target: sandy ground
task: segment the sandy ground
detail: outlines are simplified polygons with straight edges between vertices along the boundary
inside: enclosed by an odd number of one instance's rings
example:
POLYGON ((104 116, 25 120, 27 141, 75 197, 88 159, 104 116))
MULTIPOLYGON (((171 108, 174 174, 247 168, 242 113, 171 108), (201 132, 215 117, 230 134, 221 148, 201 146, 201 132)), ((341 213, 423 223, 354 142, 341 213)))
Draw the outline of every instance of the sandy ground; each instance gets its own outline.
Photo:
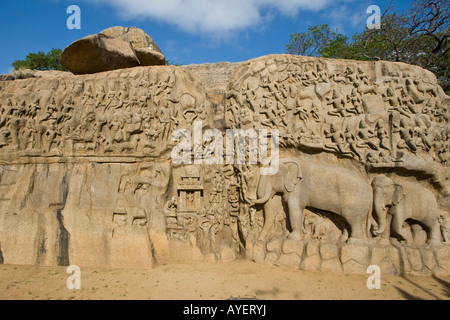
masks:
POLYGON ((381 275, 381 290, 369 290, 366 285, 367 279, 370 275, 351 275, 309 272, 257 264, 247 261, 240 260, 228 263, 205 263, 193 265, 162 265, 151 270, 86 268, 81 268, 81 290, 70 290, 66 287, 69 275, 66 267, 32 267, 5 265, 0 265, 0 300, 183 300, 226 300, 231 297, 254 298, 265 300, 400 300, 408 299, 450 300, 450 277, 424 277, 381 275))

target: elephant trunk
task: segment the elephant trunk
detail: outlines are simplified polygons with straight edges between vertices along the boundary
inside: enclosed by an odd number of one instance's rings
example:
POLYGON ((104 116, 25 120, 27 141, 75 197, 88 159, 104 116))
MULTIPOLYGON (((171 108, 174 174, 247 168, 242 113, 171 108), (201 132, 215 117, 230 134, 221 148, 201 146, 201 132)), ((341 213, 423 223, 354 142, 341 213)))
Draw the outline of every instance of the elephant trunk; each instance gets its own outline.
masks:
POLYGON ((378 188, 374 188, 374 208, 375 218, 378 225, 378 229, 374 231, 376 232, 377 235, 381 234, 385 231, 386 227, 387 213, 387 209, 383 199, 383 191, 378 188))
POLYGON ((263 175, 260 177, 259 186, 257 192, 258 195, 262 194, 262 192, 264 192, 263 196, 261 198, 255 199, 250 198, 250 199, 253 203, 254 204, 263 204, 267 203, 270 199, 272 195, 271 185, 267 183, 267 176, 263 175))
POLYGON ((271 191, 269 190, 268 189, 264 197, 259 199, 250 199, 253 203, 254 204, 264 204, 268 202, 270 200, 271 196, 271 191))

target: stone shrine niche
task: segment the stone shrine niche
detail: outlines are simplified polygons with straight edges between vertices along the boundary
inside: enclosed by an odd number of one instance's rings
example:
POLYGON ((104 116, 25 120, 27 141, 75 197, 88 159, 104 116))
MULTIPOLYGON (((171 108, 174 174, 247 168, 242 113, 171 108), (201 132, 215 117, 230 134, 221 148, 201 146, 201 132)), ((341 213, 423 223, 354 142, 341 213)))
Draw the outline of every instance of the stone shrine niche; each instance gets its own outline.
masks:
POLYGON ((179 182, 177 187, 178 195, 180 201, 178 209, 180 214, 187 213, 197 213, 201 208, 202 204, 203 192, 204 189, 201 181, 199 169, 193 166, 185 167, 184 173, 179 182))

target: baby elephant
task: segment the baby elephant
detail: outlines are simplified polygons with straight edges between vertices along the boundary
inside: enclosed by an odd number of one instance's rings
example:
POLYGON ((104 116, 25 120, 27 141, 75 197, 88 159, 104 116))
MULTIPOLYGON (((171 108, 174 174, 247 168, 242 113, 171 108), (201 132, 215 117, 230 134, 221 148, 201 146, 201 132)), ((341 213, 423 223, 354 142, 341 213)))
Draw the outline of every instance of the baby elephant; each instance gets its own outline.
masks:
POLYGON ((374 217, 378 225, 375 231, 378 234, 383 234, 383 238, 387 238, 392 235, 397 235, 405 240, 406 238, 402 231, 402 226, 405 221, 409 219, 416 221, 423 227, 427 234, 429 244, 436 245, 441 243, 440 226, 439 222, 440 210, 435 197, 433 193, 427 189, 416 183, 404 182, 400 183, 385 176, 378 176, 373 179, 372 184, 374 195, 374 217), (388 214, 392 216, 392 220, 390 224, 388 222, 388 214))

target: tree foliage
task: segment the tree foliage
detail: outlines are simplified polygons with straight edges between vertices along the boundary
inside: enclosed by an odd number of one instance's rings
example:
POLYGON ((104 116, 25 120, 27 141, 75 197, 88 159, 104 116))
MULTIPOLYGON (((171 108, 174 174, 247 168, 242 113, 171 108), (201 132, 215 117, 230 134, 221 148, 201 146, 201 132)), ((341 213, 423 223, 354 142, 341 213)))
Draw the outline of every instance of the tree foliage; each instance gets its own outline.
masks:
POLYGON ((293 33, 286 48, 288 53, 294 54, 316 56, 331 58, 365 60, 383 60, 408 63, 420 66, 433 72, 436 76, 440 84, 446 92, 450 93, 450 45, 449 41, 450 35, 450 2, 446 0, 415 0, 410 9, 402 14, 392 12, 390 4, 381 19, 381 29, 366 29, 359 34, 355 34, 351 40, 346 36, 336 32, 331 32, 327 25, 309 27, 306 33, 293 33))
POLYGON ((25 60, 15 60, 12 64, 15 70, 25 69, 38 70, 53 70, 68 71, 60 63, 59 59, 62 53, 62 49, 53 49, 47 53, 40 51, 37 53, 30 53, 27 55, 25 60))

